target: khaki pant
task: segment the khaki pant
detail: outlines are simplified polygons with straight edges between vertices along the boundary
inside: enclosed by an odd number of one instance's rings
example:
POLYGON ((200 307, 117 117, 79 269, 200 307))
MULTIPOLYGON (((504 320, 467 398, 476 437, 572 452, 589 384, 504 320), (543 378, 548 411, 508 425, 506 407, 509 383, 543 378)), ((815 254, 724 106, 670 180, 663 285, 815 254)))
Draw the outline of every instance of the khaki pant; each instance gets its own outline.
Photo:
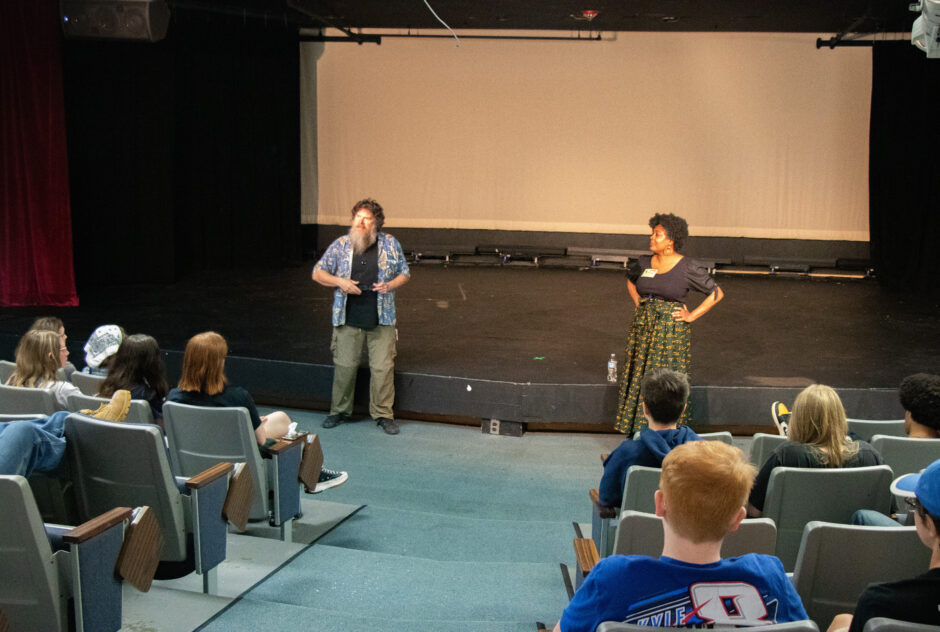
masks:
POLYGON ((394 389, 394 361, 397 351, 395 326, 390 325, 380 325, 371 331, 349 326, 334 327, 331 344, 334 366, 331 409, 330 414, 351 414, 353 410, 354 395, 357 373, 364 343, 367 347, 370 372, 370 414, 373 419, 386 418, 393 419, 394 389))

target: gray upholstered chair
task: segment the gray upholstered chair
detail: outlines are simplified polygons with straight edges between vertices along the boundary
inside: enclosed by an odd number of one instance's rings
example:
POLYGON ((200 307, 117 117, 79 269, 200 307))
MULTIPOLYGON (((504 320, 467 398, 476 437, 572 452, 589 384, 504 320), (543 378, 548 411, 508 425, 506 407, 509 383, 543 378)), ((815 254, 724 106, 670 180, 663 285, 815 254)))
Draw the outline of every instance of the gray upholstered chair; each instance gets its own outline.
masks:
POLYGON ((221 463, 189 478, 175 479, 172 475, 161 430, 157 426, 109 422, 74 413, 66 421, 65 435, 68 443, 69 464, 79 513, 83 520, 116 506, 149 506, 153 510, 162 530, 165 542, 157 577, 161 579, 181 576, 193 571, 203 575, 203 592, 214 593, 217 587, 216 566, 225 559, 227 524, 222 511, 228 488, 228 475, 233 469, 231 463, 221 463))
POLYGON ((867 467, 832 469, 777 467, 771 473, 762 515, 771 518, 777 526, 777 538, 776 555, 780 558, 789 573, 795 566, 805 525, 812 520, 849 524, 853 513, 859 509, 873 509, 885 514, 889 513, 891 500, 890 485, 893 475, 890 467, 883 465, 867 467))
POLYGON ((728 431, 721 431, 719 432, 697 433, 702 440, 711 440, 723 442, 729 445, 733 445, 733 435, 728 431))
POLYGON ((15 363, 7 360, 0 360, 0 384, 4 384, 7 380, 12 374, 15 370, 15 363))
POLYGON ((891 436, 878 434, 873 436, 870 443, 877 450, 884 460, 885 464, 889 465, 896 476, 918 472, 940 458, 940 439, 915 438, 891 436))
POLYGON ((822 627, 828 626, 836 614, 854 611, 858 599, 868 584, 895 581, 920 575, 929 567, 930 551, 921 542, 914 527, 873 527, 810 521, 805 527, 792 580, 810 618, 822 627))
POLYGON ((82 393, 89 396, 96 396, 101 385, 107 377, 105 376, 74 371, 71 376, 70 381, 79 388, 82 393))
POLYGON ((20 387, 0 385, 0 414, 17 414, 21 413, 32 414, 50 415, 59 410, 54 396, 51 391, 39 388, 20 387))
POLYGON ((68 631, 71 618, 76 630, 110 631, 122 628, 122 588, 120 579, 115 578, 114 570, 123 542, 124 522, 132 512, 126 508, 111 509, 91 523, 73 527, 60 527, 43 524, 26 479, 20 476, 0 476, 0 504, 5 514, 0 523, 0 548, 3 559, 0 565, 0 608, 12 630, 68 631), (50 534, 57 545, 50 544, 50 534))
POLYGON ((863 632, 940 632, 940 626, 914 623, 883 617, 875 617, 866 622, 863 632))
POLYGON ((653 497, 654 493, 658 488, 661 468, 653 468, 642 466, 634 466, 627 469, 621 506, 618 511, 600 504, 598 489, 591 489, 589 493, 592 501, 592 527, 591 538, 594 542, 601 557, 605 557, 611 553, 616 527, 616 517, 625 510, 631 510, 649 513, 655 513, 655 507, 653 497))
MULTIPOLYGON (((614 540, 612 554, 637 554, 658 557, 662 552, 664 538, 661 518, 653 514, 628 510, 621 514, 614 540)), ((768 518, 744 519, 737 531, 729 534, 724 540, 721 552, 723 558, 749 553, 774 554, 776 538, 776 527, 773 521, 768 518)))
POLYGON ((752 440, 749 457, 750 462, 759 468, 766 462, 770 455, 778 446, 787 442, 787 437, 777 434, 754 433, 752 440))
POLYGON ((272 459, 262 459, 247 409, 240 407, 227 407, 211 408, 168 402, 163 406, 164 422, 174 472, 183 476, 200 471, 220 461, 247 462, 256 493, 249 516, 250 520, 268 520, 271 525, 280 527, 282 540, 291 541, 292 521, 300 512, 300 489, 298 477, 303 448, 302 442, 282 442, 272 449, 272 459))
POLYGON ((901 437, 906 436, 904 429, 904 420, 874 420, 847 418, 848 430, 859 438, 869 443, 872 437, 878 434, 901 437))

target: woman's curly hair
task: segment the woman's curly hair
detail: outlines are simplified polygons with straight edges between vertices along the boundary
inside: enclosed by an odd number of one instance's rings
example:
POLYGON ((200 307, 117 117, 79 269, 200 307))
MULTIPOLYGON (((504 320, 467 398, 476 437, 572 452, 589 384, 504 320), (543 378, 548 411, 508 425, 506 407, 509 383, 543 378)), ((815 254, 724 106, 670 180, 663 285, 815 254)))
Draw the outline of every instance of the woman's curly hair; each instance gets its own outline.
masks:
POLYGON ((668 238, 674 242, 674 250, 680 251, 689 235, 688 225, 685 219, 674 214, 656 213, 649 221, 649 225, 651 229, 658 225, 662 225, 666 232, 668 238))

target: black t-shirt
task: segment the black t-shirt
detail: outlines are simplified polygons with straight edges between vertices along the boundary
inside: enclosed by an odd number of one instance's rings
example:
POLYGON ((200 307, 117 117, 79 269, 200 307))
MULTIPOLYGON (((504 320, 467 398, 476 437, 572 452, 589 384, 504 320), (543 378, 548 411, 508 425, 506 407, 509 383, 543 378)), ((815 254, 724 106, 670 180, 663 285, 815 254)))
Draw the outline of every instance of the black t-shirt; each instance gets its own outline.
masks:
POLYGON ((167 397, 167 401, 181 403, 189 405, 208 407, 244 407, 248 410, 253 429, 257 429, 262 423, 254 402, 251 396, 244 388, 227 386, 220 393, 213 395, 208 395, 202 392, 186 391, 175 388, 170 391, 167 397))
POLYGON ((367 330, 374 329, 378 324, 377 292, 371 289, 378 280, 378 250, 377 243, 375 243, 363 252, 358 254, 354 253, 351 268, 351 280, 356 281, 363 294, 357 295, 351 294, 347 295, 346 308, 346 325, 352 326, 367 330))
POLYGON ((651 267, 651 255, 644 255, 630 265, 627 272, 627 276, 634 284, 641 297, 651 296, 667 300, 683 303, 687 300, 690 290, 694 289, 708 295, 715 291, 718 286, 703 266, 696 261, 687 257, 680 259, 672 269, 664 273, 655 272, 651 267))
MULTIPOLYGON (((777 447, 768 459, 761 467, 756 477, 748 502, 762 512, 772 470, 777 467, 820 468, 828 467, 821 459, 820 453, 808 445, 790 441, 777 447)), ((883 464, 883 460, 870 444, 859 440, 859 448, 857 453, 843 464, 843 468, 851 468, 873 466, 883 464)))
POLYGON ((874 584, 868 587, 859 599, 852 621, 850 632, 861 632, 869 619, 877 617, 886 617, 908 622, 940 626, 940 568, 935 568, 915 578, 882 584, 874 584))

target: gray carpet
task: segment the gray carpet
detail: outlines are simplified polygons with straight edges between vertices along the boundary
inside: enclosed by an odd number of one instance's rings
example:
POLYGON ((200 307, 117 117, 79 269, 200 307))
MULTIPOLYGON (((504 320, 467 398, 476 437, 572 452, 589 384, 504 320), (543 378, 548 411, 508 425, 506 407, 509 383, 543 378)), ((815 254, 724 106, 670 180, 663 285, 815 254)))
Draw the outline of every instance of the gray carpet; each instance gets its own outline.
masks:
POLYGON ((537 620, 553 626, 567 602, 558 564, 571 562, 572 522, 590 520, 589 487, 596 486, 602 471, 598 455, 611 450, 621 441, 617 435, 532 433, 520 438, 484 435, 477 428, 426 423, 403 423, 400 436, 387 436, 370 421, 346 424, 330 430, 319 429, 323 414, 288 411, 301 428, 318 432, 323 443, 326 467, 350 471, 348 483, 318 495, 317 499, 365 507, 330 531, 277 572, 261 582, 200 629, 209 630, 243 630, 275 626, 333 631, 361 630, 376 627, 398 631, 444 630, 533 631, 537 620))

